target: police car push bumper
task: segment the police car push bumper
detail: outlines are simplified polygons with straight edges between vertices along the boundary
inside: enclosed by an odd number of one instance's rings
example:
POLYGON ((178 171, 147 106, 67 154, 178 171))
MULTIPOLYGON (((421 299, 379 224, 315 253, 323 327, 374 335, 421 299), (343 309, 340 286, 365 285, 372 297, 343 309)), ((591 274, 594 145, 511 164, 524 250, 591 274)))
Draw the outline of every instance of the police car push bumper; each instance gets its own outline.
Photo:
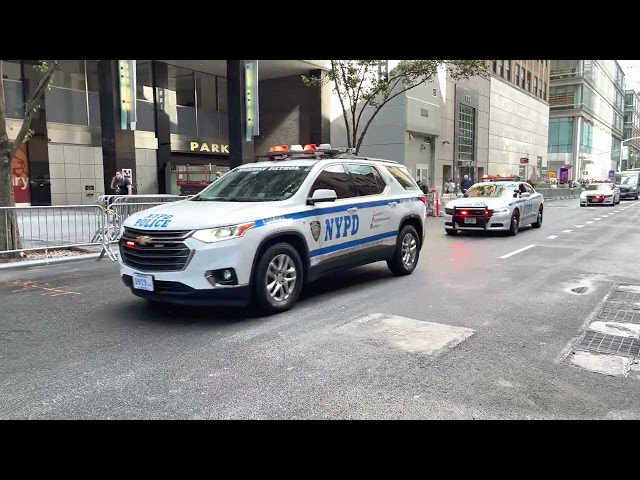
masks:
POLYGON ((494 230, 499 231, 504 230, 508 230, 510 226, 510 210, 506 208, 489 209, 485 207, 456 207, 446 210, 451 213, 445 212, 444 221, 444 227, 448 230, 494 230))

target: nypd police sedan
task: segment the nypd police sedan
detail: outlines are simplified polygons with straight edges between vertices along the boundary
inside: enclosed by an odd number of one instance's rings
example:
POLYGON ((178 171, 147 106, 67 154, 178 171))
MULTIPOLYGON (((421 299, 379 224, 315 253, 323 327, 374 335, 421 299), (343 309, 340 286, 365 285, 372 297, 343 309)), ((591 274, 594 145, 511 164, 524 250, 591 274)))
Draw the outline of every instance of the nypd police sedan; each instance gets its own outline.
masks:
POLYGON ((186 200, 165 204, 138 213, 126 219, 120 243, 120 271, 122 279, 135 295, 156 302, 186 305, 246 305, 255 301, 262 310, 273 313, 286 310, 294 304, 304 284, 323 275, 373 262, 384 261, 395 275, 409 275, 416 268, 425 235, 426 198, 405 168, 396 162, 343 155, 323 155, 315 154, 314 158, 297 157, 246 164, 234 169, 194 197, 186 200))
POLYGON ((459 231, 505 231, 515 236, 523 225, 531 225, 536 228, 540 228, 543 220, 543 196, 535 191, 532 186, 525 182, 515 181, 505 177, 501 179, 493 179, 475 184, 467 190, 463 197, 449 202, 445 205, 444 227, 447 234, 454 235, 459 231))

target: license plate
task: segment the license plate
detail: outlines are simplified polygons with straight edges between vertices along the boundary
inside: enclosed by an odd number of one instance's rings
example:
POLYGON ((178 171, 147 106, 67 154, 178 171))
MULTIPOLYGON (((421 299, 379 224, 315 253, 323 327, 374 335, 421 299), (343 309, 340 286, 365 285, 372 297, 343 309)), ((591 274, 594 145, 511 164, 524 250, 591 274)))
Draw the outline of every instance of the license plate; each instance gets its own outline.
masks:
POLYGON ((153 277, 150 275, 143 275, 135 273, 133 275, 133 287, 136 289, 150 291, 154 291, 153 277))
POLYGON ((476 224, 476 218, 465 218, 464 221, 465 224, 476 224))

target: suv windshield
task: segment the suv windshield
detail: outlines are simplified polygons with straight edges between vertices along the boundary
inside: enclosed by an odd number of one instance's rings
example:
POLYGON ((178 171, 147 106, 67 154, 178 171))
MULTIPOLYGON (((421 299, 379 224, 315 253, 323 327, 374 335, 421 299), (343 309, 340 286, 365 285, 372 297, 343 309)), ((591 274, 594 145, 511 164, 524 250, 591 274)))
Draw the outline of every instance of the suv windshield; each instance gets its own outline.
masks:
POLYGON ((638 174, 634 174, 630 175, 616 175, 616 182, 617 184, 633 186, 637 186, 638 182, 638 174))
POLYGON ((287 199, 294 195, 306 178, 313 166, 278 166, 266 165, 264 166, 255 166, 235 169, 216 181, 191 200, 196 201, 249 202, 278 201, 287 199))
MULTIPOLYGON (((464 195, 464 197, 499 197, 503 195, 503 193, 507 191, 504 184, 484 184, 480 185, 476 185, 470 188, 464 195)), ((513 185, 511 185, 513 191, 513 185)))

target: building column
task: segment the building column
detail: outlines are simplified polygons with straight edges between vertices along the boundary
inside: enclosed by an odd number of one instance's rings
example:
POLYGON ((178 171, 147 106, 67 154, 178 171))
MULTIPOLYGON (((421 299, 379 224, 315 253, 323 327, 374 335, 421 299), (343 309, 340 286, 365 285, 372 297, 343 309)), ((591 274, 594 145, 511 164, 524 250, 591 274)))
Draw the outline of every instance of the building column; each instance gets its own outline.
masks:
POLYGON ((244 163, 255 162, 255 150, 253 138, 250 142, 246 140, 245 81, 245 60, 227 60, 227 95, 228 99, 229 163, 230 169, 236 168, 244 163))
POLYGON ((105 194, 113 194, 110 185, 115 173, 125 168, 132 170, 134 182, 136 178, 135 145, 134 131, 120 129, 120 96, 119 92, 120 76, 118 60, 99 60, 98 65, 100 109, 104 180, 105 194))
MULTIPOLYGON (((308 87, 310 92, 310 100, 309 104, 310 108, 310 139, 311 143, 330 143, 330 126, 331 122, 330 115, 330 84, 327 82, 319 87, 308 87)), ((321 70, 318 69, 309 71, 312 78, 322 78, 323 75, 327 75, 321 70)))
MULTIPOLYGON (((31 206, 51 206, 51 185, 45 180, 50 178, 48 147, 48 136, 46 114, 46 101, 47 89, 39 103, 40 108, 33 118, 30 127, 35 133, 27 143, 29 176, 31 181, 29 191, 31 206)), ((21 69, 23 96, 25 102, 32 97, 42 75, 32 67, 38 60, 22 60, 21 69)))
POLYGON ((169 86, 168 81, 168 65, 154 60, 152 63, 153 74, 156 134, 158 144, 157 155, 157 170, 158 192, 163 194, 167 193, 166 176, 166 166, 171 160, 171 125, 170 118, 166 110, 166 102, 165 93, 169 86))
POLYGON ((569 178, 573 178, 574 180, 579 182, 582 177, 582 171, 585 165, 582 165, 581 152, 581 140, 582 120, 582 116, 574 117, 573 123, 574 129, 574 136, 573 140, 574 144, 573 165, 574 172, 569 174, 569 178))

